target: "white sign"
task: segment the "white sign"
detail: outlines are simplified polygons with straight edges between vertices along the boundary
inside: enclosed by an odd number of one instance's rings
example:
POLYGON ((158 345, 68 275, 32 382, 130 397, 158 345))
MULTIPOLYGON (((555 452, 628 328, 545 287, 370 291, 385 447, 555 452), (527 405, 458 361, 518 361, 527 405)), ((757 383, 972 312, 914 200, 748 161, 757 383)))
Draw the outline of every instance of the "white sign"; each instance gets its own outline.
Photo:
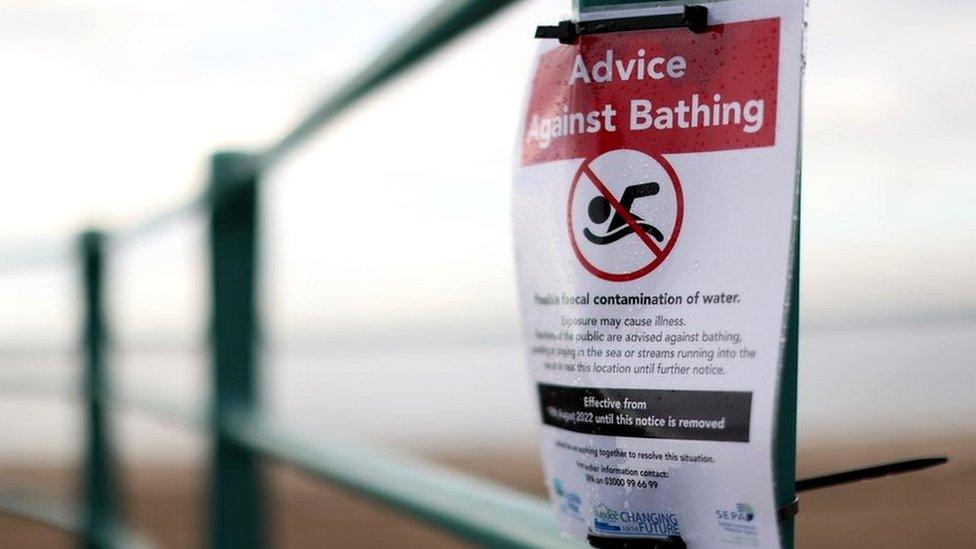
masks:
MULTIPOLYGON (((540 403, 542 449, 552 500, 564 530, 581 538, 639 537, 680 538, 690 547, 779 547, 773 470, 773 432, 783 351, 797 192, 803 2, 797 0, 734 0, 709 3, 709 28, 700 34, 684 28, 583 35, 576 44, 543 43, 525 111, 514 182, 513 211, 524 336, 540 403)), ((601 18, 676 12, 673 6, 592 15, 601 18)))

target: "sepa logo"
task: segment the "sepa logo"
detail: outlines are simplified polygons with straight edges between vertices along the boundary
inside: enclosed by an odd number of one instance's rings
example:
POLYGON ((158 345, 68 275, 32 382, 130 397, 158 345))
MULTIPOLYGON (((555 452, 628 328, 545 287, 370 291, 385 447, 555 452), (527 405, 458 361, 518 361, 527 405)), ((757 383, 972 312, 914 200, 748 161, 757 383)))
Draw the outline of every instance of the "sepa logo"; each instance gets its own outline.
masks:
POLYGON ((718 525, 726 533, 722 539, 727 543, 754 547, 758 546, 757 529, 755 525, 756 513, 753 507, 748 503, 739 502, 732 508, 714 510, 718 525))
POLYGON ((623 510, 619 511, 602 504, 593 507, 593 523, 594 529, 600 532, 649 535, 666 537, 671 536, 679 536, 680 532, 677 517, 672 513, 650 512, 623 510))
POLYGON ((751 505, 747 503, 737 503, 734 509, 725 510, 721 509, 715 510, 716 516, 719 521, 752 522, 755 517, 755 512, 751 505))

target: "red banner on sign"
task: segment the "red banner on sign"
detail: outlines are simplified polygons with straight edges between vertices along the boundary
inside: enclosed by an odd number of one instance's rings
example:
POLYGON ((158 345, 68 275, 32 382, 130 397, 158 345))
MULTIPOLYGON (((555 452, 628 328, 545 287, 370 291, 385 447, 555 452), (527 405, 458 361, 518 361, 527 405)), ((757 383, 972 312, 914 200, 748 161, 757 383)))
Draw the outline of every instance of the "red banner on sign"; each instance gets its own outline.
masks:
POLYGON ((772 146, 775 142, 776 103, 779 50, 779 19, 761 20, 713 26, 700 35, 684 29, 636 31, 582 36, 577 45, 561 45, 542 55, 533 81, 523 136, 521 165, 571 158, 590 158, 607 151, 624 148, 657 154, 712 151, 772 146))

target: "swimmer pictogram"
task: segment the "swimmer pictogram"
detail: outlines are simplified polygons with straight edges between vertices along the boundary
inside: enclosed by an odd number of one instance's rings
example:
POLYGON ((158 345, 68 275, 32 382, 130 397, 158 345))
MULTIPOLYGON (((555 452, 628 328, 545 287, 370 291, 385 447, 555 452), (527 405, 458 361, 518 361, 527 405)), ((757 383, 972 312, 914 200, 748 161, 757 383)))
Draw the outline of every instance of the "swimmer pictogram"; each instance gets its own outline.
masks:
MULTIPOLYGON (((611 217, 608 233, 602 236, 596 235, 588 228, 584 228, 584 235, 590 241, 599 245, 611 244, 630 234, 634 234, 634 230, 618 212, 614 211, 608 199, 602 195, 593 198, 589 204, 588 211, 589 217, 595 224, 601 224, 611 217)), ((663 242, 664 237, 660 230, 631 212, 631 207, 635 199, 657 195, 661 186, 654 181, 627 187, 619 201, 621 206, 630 213, 638 227, 653 237, 659 242, 663 242)))
POLYGON ((634 150, 620 149, 584 161, 577 171, 570 187, 568 210, 568 225, 572 249, 583 267, 592 274, 605 280, 621 282, 636 279, 646 275, 661 265, 675 245, 683 217, 683 196, 679 180, 673 168, 661 155, 650 155, 634 150))

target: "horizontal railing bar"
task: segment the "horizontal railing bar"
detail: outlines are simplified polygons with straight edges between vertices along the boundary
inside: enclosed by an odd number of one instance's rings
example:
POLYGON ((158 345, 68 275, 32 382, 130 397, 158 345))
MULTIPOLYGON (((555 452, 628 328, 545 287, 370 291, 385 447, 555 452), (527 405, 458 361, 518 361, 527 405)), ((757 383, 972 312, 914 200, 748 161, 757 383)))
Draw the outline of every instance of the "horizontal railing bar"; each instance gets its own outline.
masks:
POLYGON ((300 144, 352 105, 380 86, 432 54, 471 28, 476 26, 515 0, 445 0, 389 45, 372 61, 351 78, 334 93, 319 104, 288 133, 261 155, 260 163, 263 168, 271 165, 287 152, 300 144))
MULTIPOLYGON (((74 257, 75 250, 71 238, 63 238, 29 242, 7 246, 0 244, 0 271, 9 272, 24 269, 32 269, 48 265, 68 264, 74 257)), ((108 244, 112 246, 123 245, 164 228, 175 222, 198 212, 202 212, 208 201, 208 196, 204 193, 196 197, 159 212, 153 214, 142 220, 106 233, 109 239, 108 244)))
POLYGON ((148 217, 133 224, 121 227, 107 234, 109 238, 108 244, 112 246, 122 245, 157 231, 196 213, 202 213, 208 202, 208 197, 205 192, 197 196, 164 210, 152 214, 148 217))
POLYGON ((4 514, 35 522, 73 534, 80 532, 81 528, 78 513, 57 502, 26 496, 21 490, 13 491, 8 489, 0 494, 0 511, 4 514))
MULTIPOLYGON (((550 509, 545 502, 503 487, 441 467, 411 459, 392 451, 379 451, 348 440, 333 439, 328 442, 314 443, 264 418, 240 413, 227 428, 227 433, 240 443, 270 458, 292 465, 379 502, 407 512, 464 538, 486 545, 513 547, 574 547, 574 542, 560 536, 550 509)), ((131 410, 202 432, 208 425, 207 411, 145 394, 116 392, 105 401, 113 407, 131 410)), ((61 396, 76 394, 69 383, 54 383, 49 379, 33 376, 0 376, 0 393, 30 393, 61 396)))
POLYGON ((77 378, 73 375, 43 375, 33 372, 27 374, 19 373, 1 372, 0 377, 0 394, 15 396, 23 395, 69 399, 76 398, 79 394, 79 387, 77 378))
POLYGON ((545 502, 497 485, 430 464, 415 461, 391 451, 376 451, 349 440, 333 439, 326 443, 312 443, 307 437, 292 433, 260 416, 240 413, 226 427, 226 432, 240 443, 272 459, 292 465, 373 500, 414 516, 460 537, 486 546, 507 547, 583 547, 577 543, 560 535, 550 508, 545 502))
POLYGON ((73 241, 69 238, 53 238, 44 240, 37 240, 19 243, 0 244, 0 271, 6 272, 39 267, 65 265, 74 257, 73 241))
POLYGON ((178 425, 190 430, 203 431, 206 427, 206 411, 204 407, 187 403, 181 404, 174 401, 145 394, 116 391, 106 399, 106 403, 113 408, 125 410, 131 410, 145 415, 155 419, 178 425))
MULTIPOLYGON (((159 397, 145 392, 121 391, 117 389, 101 396, 107 405, 120 410, 132 410, 153 418, 194 430, 203 430, 206 426, 206 412, 203 407, 159 397)), ((80 387, 77 379, 72 376, 43 376, 35 373, 27 374, 12 374, 4 372, 0 374, 0 394, 15 396, 23 395, 48 398, 73 399, 80 397, 80 387)))
MULTIPOLYGON (((78 535, 82 533, 81 514, 69 506, 54 500, 28 496, 25 491, 19 490, 15 491, 7 490, 0 494, 0 513, 37 523, 47 527, 51 527, 69 534, 78 535)), ((135 549, 143 548, 148 549, 154 547, 147 539, 121 526, 115 526, 100 534, 99 538, 103 547, 135 549)))

